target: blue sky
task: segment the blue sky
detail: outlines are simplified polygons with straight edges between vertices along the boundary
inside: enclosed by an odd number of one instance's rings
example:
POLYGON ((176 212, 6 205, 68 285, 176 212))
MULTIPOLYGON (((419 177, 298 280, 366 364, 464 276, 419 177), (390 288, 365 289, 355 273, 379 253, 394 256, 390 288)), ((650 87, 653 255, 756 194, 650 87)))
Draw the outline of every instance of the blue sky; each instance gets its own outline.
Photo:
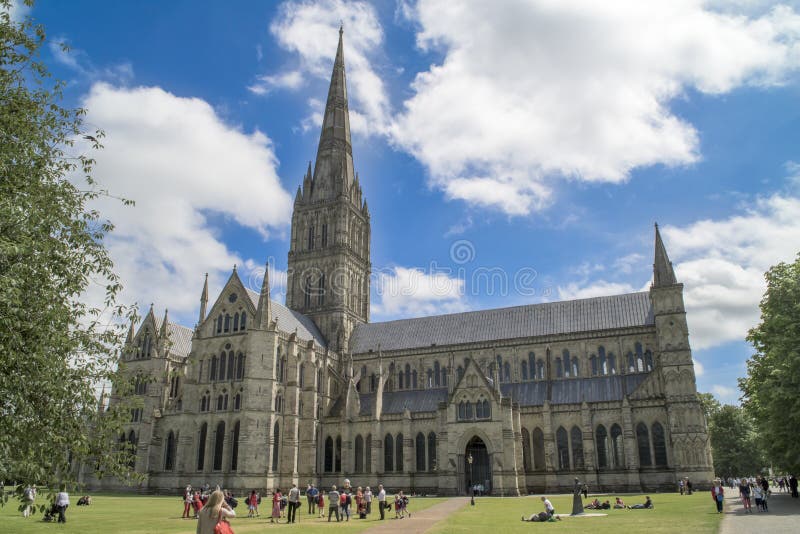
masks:
POLYGON ((105 149, 97 155, 97 178, 115 193, 137 200, 134 210, 106 201, 100 206, 118 228, 108 244, 127 286, 124 298, 155 309, 188 326, 194 325, 204 272, 218 290, 235 264, 256 289, 266 260, 271 259, 274 298, 282 299, 292 197, 315 151, 339 25, 343 21, 355 164, 372 214, 373 320, 378 320, 643 290, 652 276, 653 222, 659 223, 685 293, 699 388, 732 403, 750 350, 742 338, 757 321, 764 271, 775 262, 792 260, 800 249, 800 8, 796 2, 714 1, 582 3, 578 2, 405 2, 112 2, 80 1, 38 3, 29 14, 46 26, 51 41, 69 43, 70 53, 47 47, 42 56, 57 77, 68 81, 66 103, 87 106, 89 123, 106 130, 105 149), (508 285, 486 283, 485 273, 502 273, 508 285))

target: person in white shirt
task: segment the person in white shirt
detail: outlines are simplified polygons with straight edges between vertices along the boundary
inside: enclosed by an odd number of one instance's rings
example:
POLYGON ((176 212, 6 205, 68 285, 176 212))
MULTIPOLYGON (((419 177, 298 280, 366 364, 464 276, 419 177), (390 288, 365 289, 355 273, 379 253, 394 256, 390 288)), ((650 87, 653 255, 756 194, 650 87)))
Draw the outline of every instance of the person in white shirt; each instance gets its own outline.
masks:
POLYGON ((379 485, 378 501, 379 505, 380 519, 384 520, 385 516, 386 498, 386 493, 383 486, 379 485))
POLYGON ((68 494, 65 487, 57 494, 55 504, 57 508, 58 512, 58 523, 66 523, 65 513, 70 503, 68 494))
POLYGON ((364 498, 366 505, 366 513, 368 516, 371 512, 372 493, 370 487, 366 487, 364 494, 364 498))

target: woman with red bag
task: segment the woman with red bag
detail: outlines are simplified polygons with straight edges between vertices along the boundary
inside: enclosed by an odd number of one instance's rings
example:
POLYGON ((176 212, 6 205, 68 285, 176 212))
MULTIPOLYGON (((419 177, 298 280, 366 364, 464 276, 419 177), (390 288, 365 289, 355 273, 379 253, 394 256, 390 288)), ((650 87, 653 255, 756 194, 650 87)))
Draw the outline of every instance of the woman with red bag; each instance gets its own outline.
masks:
POLYGON ((281 506, 282 496, 279 488, 275 488, 273 495, 272 503, 273 503, 272 509, 272 513, 270 523, 279 522, 281 515, 281 506))
POLYGON ((196 534, 233 534, 232 530, 227 522, 228 518, 235 517, 235 512, 225 503, 223 491, 219 490, 215 490, 210 496, 206 504, 199 513, 196 534))

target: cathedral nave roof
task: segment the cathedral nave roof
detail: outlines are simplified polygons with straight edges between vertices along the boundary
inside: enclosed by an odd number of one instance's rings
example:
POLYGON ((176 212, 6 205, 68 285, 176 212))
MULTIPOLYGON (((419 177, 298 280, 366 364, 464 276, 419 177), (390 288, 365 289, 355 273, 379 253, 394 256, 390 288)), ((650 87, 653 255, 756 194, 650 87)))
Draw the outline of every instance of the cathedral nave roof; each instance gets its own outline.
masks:
POLYGON ((352 354, 361 354, 377 350, 388 351, 492 341, 653 325, 654 317, 648 291, 628 294, 520 306, 358 325, 354 330, 350 343, 352 354))

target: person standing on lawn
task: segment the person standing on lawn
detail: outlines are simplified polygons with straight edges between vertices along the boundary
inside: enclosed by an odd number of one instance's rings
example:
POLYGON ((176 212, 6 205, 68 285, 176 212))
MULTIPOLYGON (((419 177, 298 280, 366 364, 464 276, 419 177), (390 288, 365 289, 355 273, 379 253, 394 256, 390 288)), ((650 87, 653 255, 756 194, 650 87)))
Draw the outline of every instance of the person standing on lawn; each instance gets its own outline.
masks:
POLYGON ((288 497, 288 506, 289 508, 287 518, 287 523, 295 523, 296 519, 296 512, 300 505, 300 491, 296 484, 293 484, 289 492, 288 497))
POLYGON ((722 513, 723 509, 724 494, 724 490, 722 486, 721 482, 718 478, 714 483, 711 492, 712 497, 716 505, 717 513, 722 513))

